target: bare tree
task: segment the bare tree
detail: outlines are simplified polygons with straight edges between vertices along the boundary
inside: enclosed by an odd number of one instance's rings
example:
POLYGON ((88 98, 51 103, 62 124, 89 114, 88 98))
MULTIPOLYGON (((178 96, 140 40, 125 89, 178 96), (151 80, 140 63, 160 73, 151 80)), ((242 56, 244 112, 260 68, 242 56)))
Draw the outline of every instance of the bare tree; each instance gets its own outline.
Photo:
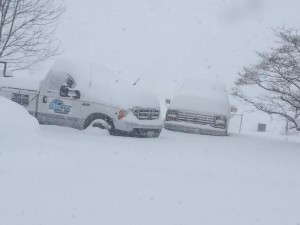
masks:
POLYGON ((59 42, 54 38, 55 31, 61 16, 65 12, 65 7, 60 3, 55 0, 0 0, 0 60, 8 62, 8 66, 13 70, 25 69, 36 63, 43 61, 57 54, 59 49, 59 42))
POLYGON ((232 94, 238 98, 254 106, 256 109, 271 115, 278 115, 285 118, 293 124, 292 128, 300 129, 300 41, 299 30, 282 28, 275 31, 274 32, 278 40, 276 43, 277 47, 270 48, 268 52, 261 53, 257 53, 259 60, 257 64, 246 67, 239 74, 239 76, 235 83, 232 94))

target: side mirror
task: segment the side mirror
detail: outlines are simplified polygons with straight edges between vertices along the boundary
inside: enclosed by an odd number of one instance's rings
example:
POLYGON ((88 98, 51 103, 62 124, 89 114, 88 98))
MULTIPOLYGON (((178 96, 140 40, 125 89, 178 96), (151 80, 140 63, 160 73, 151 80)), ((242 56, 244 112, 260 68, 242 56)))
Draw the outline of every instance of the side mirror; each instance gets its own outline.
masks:
POLYGON ((80 94, 79 90, 75 90, 70 88, 66 85, 62 85, 60 89, 60 96, 63 97, 72 97, 76 99, 80 99, 80 94))
POLYGON ((80 99, 80 94, 79 90, 75 90, 69 89, 68 92, 68 96, 71 97, 75 98, 76 99, 80 99))
POLYGON ((165 104, 169 105, 171 102, 171 100, 167 98, 166 100, 165 98, 165 104))
POLYGON ((237 111, 238 110, 236 106, 235 105, 231 105, 230 113, 231 112, 233 114, 235 114, 237 111))

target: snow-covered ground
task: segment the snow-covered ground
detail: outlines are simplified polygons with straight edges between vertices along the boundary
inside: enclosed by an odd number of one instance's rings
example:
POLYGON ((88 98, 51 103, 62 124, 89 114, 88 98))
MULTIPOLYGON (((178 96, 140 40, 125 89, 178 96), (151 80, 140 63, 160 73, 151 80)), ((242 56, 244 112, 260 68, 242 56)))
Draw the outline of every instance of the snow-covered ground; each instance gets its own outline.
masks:
POLYGON ((0 116, 1 124, 7 124, 0 127, 0 225, 17 225, 21 224, 40 225, 112 224, 135 225, 195 224, 218 225, 222 224, 265 225, 299 225, 300 218, 300 138, 296 136, 286 141, 284 136, 272 135, 268 133, 238 134, 234 133, 226 137, 219 137, 179 133, 164 130, 159 138, 149 139, 118 137, 111 136, 104 130, 93 128, 82 131, 57 126, 37 126, 34 120, 30 121, 26 112, 1 99, 1 103, 5 102, 7 111, 12 115, 5 114, 1 107, 0 116), (14 123, 16 111, 19 118, 25 117, 27 122, 14 123), (13 130, 19 130, 14 136, 13 130), (12 121, 10 126, 5 121, 12 121), (32 132, 26 132, 29 127, 32 132))

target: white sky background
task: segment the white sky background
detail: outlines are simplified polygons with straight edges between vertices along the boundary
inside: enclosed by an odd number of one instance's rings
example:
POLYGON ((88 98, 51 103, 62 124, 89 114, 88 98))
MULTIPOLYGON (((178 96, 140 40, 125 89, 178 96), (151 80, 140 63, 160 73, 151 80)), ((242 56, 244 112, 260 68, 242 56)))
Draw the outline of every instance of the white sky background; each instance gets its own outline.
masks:
POLYGON ((244 65, 255 62, 255 56, 254 51, 266 49, 274 39, 271 28, 282 26, 298 26, 300 19, 300 0, 182 0, 133 0, 129 1, 107 0, 66 0, 67 10, 57 36, 62 42, 62 47, 65 51, 63 56, 78 56, 95 60, 126 77, 137 77, 141 76, 145 79, 159 79, 164 78, 168 80, 185 76, 219 76, 230 86, 236 77, 237 72, 244 65))
POLYGON ((56 36, 61 40, 61 46, 64 51, 62 57, 78 57, 91 59, 107 67, 129 81, 134 82, 137 78, 142 77, 139 85, 147 87, 164 97, 172 95, 177 84, 188 76, 213 76, 224 81, 229 89, 232 85, 238 72, 243 66, 256 62, 256 57, 254 51, 262 51, 273 45, 275 39, 271 29, 284 25, 299 28, 300 14, 300 0, 127 0, 64 0, 67 10, 56 36))

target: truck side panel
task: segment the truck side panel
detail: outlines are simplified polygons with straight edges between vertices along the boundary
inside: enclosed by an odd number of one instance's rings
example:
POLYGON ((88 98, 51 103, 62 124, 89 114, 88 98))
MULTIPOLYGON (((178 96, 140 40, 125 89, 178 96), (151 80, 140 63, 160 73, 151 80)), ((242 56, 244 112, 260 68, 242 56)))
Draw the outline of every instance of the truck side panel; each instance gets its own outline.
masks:
POLYGON ((31 90, 23 89, 8 87, 1 87, 0 90, 0 95, 13 101, 23 106, 28 110, 31 115, 36 116, 37 108, 37 103, 39 95, 39 92, 35 90, 31 90))

